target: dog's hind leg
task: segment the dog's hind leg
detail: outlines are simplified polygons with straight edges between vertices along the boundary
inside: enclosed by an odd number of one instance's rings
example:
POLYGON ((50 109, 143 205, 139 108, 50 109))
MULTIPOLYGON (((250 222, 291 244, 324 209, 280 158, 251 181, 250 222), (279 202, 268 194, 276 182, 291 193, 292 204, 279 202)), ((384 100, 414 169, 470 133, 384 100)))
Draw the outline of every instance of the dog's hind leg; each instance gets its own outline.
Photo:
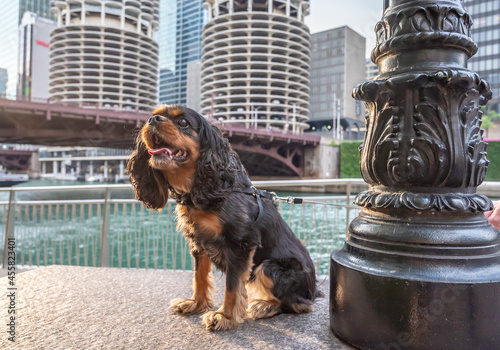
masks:
POLYGON ((247 286, 251 300, 247 311, 249 317, 253 319, 269 318, 281 312, 281 302, 273 295, 272 290, 274 283, 270 277, 264 274, 264 265, 260 264, 254 271, 252 280, 247 285, 247 286))
POLYGON ((290 305, 290 307, 295 313, 299 314, 312 312, 314 309, 311 301, 305 301, 303 302, 298 302, 290 305))
POLYGON ((249 317, 255 320, 257 319, 268 318, 275 316, 277 314, 281 313, 281 309, 280 304, 273 301, 255 299, 250 302, 247 312, 249 317))
MULTIPOLYGON (((262 266, 261 270, 256 269, 254 273, 260 273, 255 277, 260 276, 261 284, 265 286, 265 291, 279 301, 281 312, 293 312, 298 314, 307 313, 313 311, 313 301, 320 294, 316 289, 316 280, 313 269, 305 267, 303 262, 296 258, 285 258, 283 259, 275 259, 267 260, 262 266)), ((248 314, 253 314, 250 310, 248 314)))
POLYGON ((212 276, 210 275, 211 265, 211 261, 207 254, 195 252, 193 254, 195 262, 195 272, 193 282, 194 293, 192 299, 175 299, 171 301, 170 307, 174 312, 181 313, 186 315, 191 314, 205 312, 213 307, 213 302, 211 298, 211 290, 213 289, 212 276))

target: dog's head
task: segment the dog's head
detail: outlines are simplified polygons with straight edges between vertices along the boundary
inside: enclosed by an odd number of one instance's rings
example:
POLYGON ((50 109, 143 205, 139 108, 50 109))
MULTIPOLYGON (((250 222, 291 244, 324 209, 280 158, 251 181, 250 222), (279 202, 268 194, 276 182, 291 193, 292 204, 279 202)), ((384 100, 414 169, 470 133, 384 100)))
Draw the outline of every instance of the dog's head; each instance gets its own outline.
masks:
POLYGON ((193 204, 201 209, 217 210, 233 187, 236 174, 240 170, 239 163, 231 147, 218 128, 212 125, 203 117, 191 109, 175 105, 164 105, 154 110, 153 115, 143 127, 136 140, 136 150, 132 155, 127 167, 137 199, 143 202, 148 208, 159 209, 164 207, 168 198, 168 191, 169 185, 178 193, 189 194, 193 204))

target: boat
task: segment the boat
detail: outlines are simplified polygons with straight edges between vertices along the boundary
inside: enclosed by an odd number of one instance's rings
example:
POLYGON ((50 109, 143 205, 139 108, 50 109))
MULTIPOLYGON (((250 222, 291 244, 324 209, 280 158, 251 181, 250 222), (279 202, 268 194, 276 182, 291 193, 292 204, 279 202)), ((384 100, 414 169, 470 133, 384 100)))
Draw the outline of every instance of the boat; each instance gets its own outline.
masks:
POLYGON ((54 175, 52 179, 54 180, 69 181, 77 181, 77 176, 73 174, 69 173, 64 174, 60 173, 55 175, 54 175))
POLYGON ((90 175, 86 177, 86 181, 89 182, 103 182, 103 175, 101 174, 97 174, 99 175, 90 175))
POLYGON ((8 187, 22 183, 29 181, 29 176, 26 174, 12 174, 5 172, 0 172, 0 187, 8 187))

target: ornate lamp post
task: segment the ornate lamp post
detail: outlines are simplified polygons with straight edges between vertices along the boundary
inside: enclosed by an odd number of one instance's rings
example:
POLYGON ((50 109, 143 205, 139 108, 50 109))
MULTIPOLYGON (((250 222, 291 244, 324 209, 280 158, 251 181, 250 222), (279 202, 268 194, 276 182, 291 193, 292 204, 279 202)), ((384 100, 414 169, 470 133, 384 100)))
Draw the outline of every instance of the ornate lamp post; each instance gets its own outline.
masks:
POLYGON ((348 342, 362 349, 400 349, 445 350, 500 349, 500 235, 487 221, 482 212, 492 209, 492 203, 487 197, 476 194, 476 187, 483 181, 487 168, 486 145, 482 140, 480 108, 492 97, 488 84, 466 68, 468 58, 475 54, 477 47, 470 35, 472 21, 458 0, 384 0, 384 16, 376 26, 377 44, 371 58, 379 65, 381 74, 373 81, 366 82, 355 88, 354 97, 365 102, 369 111, 366 136, 361 149, 361 171, 371 189, 358 195, 355 202, 365 208, 351 224, 344 248, 332 254, 330 308, 331 326, 335 333, 348 342))

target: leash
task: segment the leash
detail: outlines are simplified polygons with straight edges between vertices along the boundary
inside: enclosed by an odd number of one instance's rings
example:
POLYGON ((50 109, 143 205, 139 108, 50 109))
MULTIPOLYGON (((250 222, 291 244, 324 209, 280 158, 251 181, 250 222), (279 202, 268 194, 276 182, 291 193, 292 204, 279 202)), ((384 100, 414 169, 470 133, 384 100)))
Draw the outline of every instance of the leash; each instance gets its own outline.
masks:
POLYGON ((256 198, 258 206, 258 215, 253 224, 254 227, 261 219, 263 215, 263 211, 262 198, 268 199, 274 202, 282 201, 291 204, 303 204, 303 203, 329 206, 346 208, 347 209, 362 209, 362 207, 355 205, 345 205, 328 203, 316 201, 308 200, 301 198, 293 197, 289 196, 285 197, 280 197, 274 192, 270 192, 263 190, 258 189, 254 186, 250 186, 249 188, 244 189, 240 189, 234 190, 234 192, 252 195, 256 198))
POLYGON ((322 202, 303 199, 304 198, 298 198, 289 196, 285 197, 281 197, 277 196, 275 192, 269 192, 273 195, 273 199, 276 203, 276 201, 283 201, 290 204, 300 204, 304 203, 322 205, 337 207, 340 207, 350 209, 362 209, 362 207, 361 206, 353 205, 345 205, 329 203, 322 202))

